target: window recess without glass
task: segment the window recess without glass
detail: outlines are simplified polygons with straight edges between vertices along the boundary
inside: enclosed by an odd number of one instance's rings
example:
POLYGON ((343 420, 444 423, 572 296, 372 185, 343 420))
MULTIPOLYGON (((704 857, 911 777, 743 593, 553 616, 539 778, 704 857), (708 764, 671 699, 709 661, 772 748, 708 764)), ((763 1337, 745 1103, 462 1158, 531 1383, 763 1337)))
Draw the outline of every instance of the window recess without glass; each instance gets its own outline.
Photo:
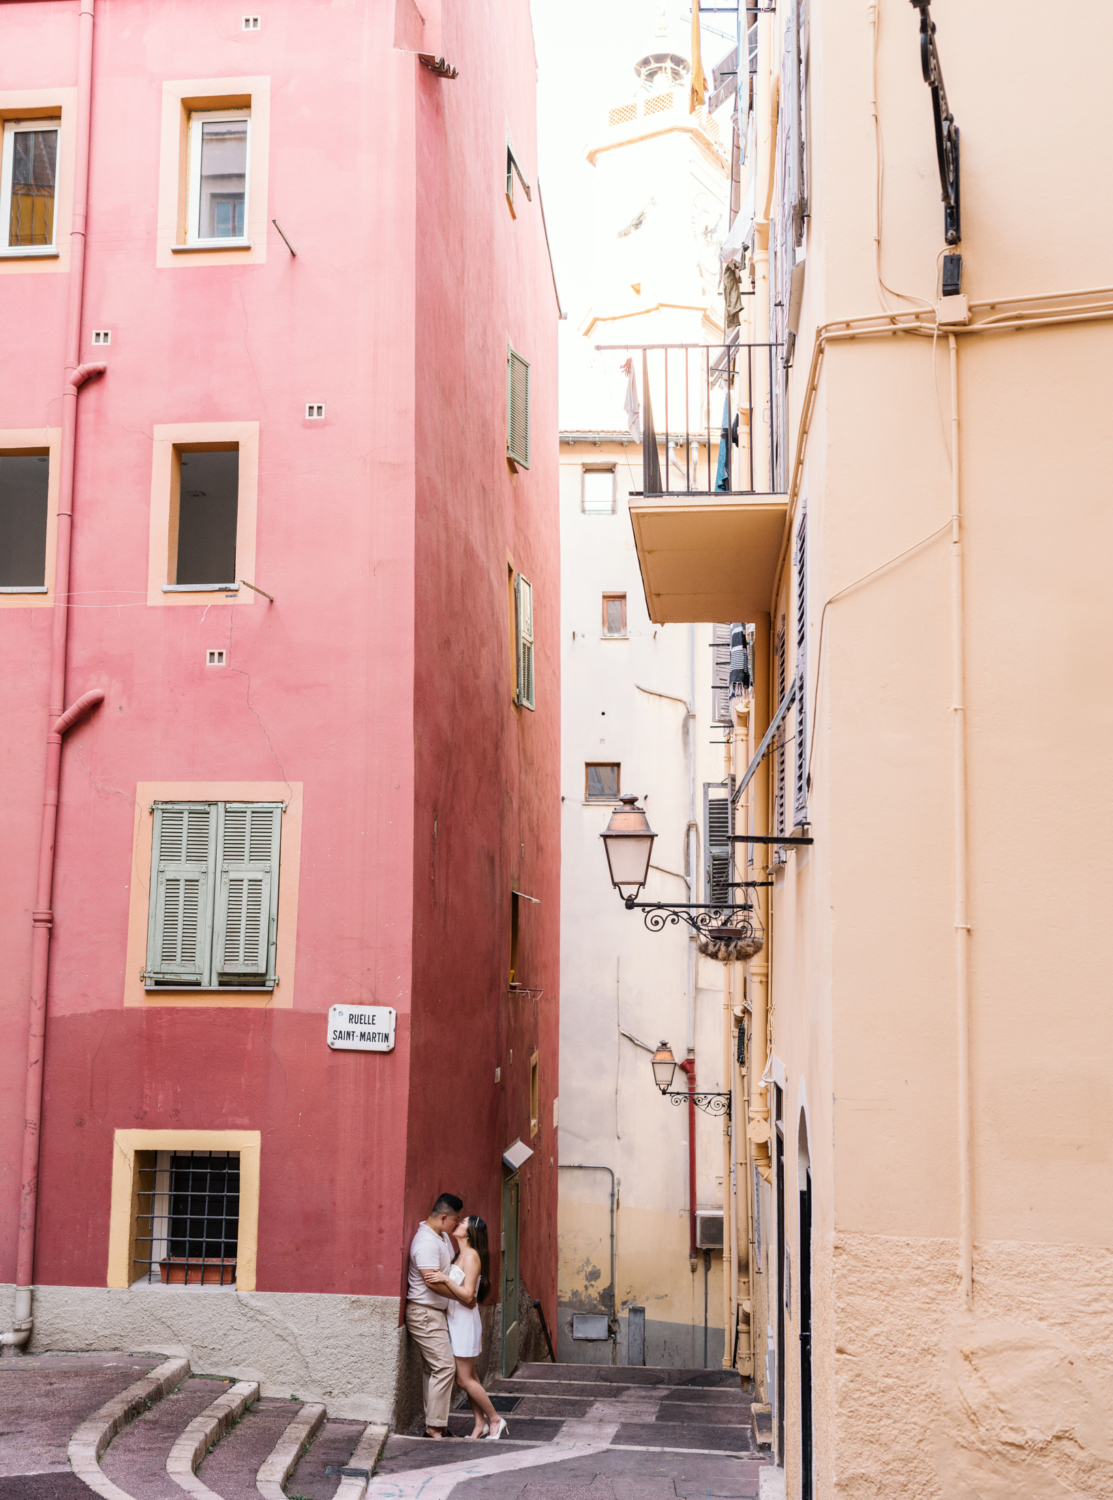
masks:
POLYGON ((45 571, 48 509, 49 458, 47 452, 0 453, 0 593, 46 593, 45 571))
POLYGON ((239 449, 237 444, 212 444, 195 447, 174 447, 168 541, 168 581, 163 591, 216 590, 237 591, 236 568, 239 480, 239 449))
POLYGON ((235 1284, 239 1228, 240 1153, 221 1151, 183 1153, 164 1150, 136 1151, 131 1285, 231 1286, 235 1284))

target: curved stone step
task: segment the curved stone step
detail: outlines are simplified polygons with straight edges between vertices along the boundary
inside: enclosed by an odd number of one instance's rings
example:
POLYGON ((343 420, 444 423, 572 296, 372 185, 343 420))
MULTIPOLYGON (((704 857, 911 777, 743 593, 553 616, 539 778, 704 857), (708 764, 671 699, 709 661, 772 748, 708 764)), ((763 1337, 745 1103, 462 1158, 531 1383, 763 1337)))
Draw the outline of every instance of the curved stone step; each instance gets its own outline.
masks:
POLYGON ((325 1424, 326 1408, 318 1403, 306 1403, 284 1429, 275 1446, 259 1468, 256 1478, 256 1488, 265 1500, 287 1500, 284 1489, 286 1481, 325 1424))
MULTIPOLYGON (((309 1500, 333 1500, 342 1478, 338 1472, 326 1473, 328 1469, 338 1470, 354 1463, 354 1454, 366 1429, 366 1424, 360 1421, 326 1418, 313 1441, 289 1473, 287 1483, 288 1491, 309 1500)), ((278 1500, 269 1495, 267 1500, 278 1500)))
POLYGON ((255 1401, 202 1459, 195 1476, 222 1500, 261 1500, 257 1482, 260 1469, 274 1455, 274 1450, 297 1420, 303 1407, 295 1398, 264 1397, 255 1401))
POLYGON ((166 1472, 167 1457, 175 1442, 192 1420, 210 1406, 215 1398, 231 1388, 232 1381, 217 1378, 190 1376, 159 1403, 141 1414, 116 1437, 101 1459, 101 1468, 108 1479, 134 1500, 182 1500, 182 1492, 166 1472))
POLYGON ((258 1382, 241 1380, 227 1390, 191 1421, 174 1443, 166 1460, 166 1471, 175 1484, 199 1500, 222 1500, 197 1475, 196 1471, 209 1451, 243 1414, 249 1405, 258 1399, 259 1391, 258 1382))
POLYGON ((180 1357, 167 1360, 105 1404, 77 1428, 69 1442, 67 1452, 72 1471, 104 1500, 133 1500, 133 1498, 111 1481, 102 1470, 99 1460, 113 1439, 127 1424, 159 1402, 189 1375, 189 1361, 180 1357))

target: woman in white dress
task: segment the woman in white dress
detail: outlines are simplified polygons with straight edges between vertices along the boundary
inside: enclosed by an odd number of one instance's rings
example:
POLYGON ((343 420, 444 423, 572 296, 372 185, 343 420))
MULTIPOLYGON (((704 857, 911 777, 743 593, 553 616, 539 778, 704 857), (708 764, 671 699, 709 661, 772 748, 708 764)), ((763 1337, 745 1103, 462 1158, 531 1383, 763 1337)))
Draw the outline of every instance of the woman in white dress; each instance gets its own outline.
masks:
POLYGON ((472 1215, 460 1220, 454 1232, 460 1251, 440 1287, 450 1298, 447 1312, 449 1337, 456 1364, 456 1381, 468 1397, 475 1421, 471 1439, 486 1438, 499 1439, 508 1433, 507 1423, 497 1415, 476 1372, 476 1360, 482 1347, 482 1325, 479 1305, 490 1293, 490 1263, 486 1224, 482 1218, 472 1215))

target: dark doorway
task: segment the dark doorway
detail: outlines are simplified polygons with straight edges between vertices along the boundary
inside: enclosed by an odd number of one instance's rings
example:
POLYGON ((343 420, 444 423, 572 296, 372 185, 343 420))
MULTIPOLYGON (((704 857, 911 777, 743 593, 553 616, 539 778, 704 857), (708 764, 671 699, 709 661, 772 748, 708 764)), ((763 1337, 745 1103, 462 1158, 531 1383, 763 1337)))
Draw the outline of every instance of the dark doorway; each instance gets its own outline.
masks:
POLYGON ((811 1321, 811 1270, 812 1182, 810 1170, 804 1170, 804 1184, 799 1193, 799 1276, 800 1335, 801 1500, 813 1500, 813 1435, 811 1321))
POLYGON ((775 1374, 775 1451, 778 1464, 783 1466, 785 1450, 785 1325, 786 1301, 789 1295, 786 1252, 785 1223, 785 1157, 783 1111, 783 1090, 774 1084, 775 1140, 775 1222, 777 1276, 775 1374))

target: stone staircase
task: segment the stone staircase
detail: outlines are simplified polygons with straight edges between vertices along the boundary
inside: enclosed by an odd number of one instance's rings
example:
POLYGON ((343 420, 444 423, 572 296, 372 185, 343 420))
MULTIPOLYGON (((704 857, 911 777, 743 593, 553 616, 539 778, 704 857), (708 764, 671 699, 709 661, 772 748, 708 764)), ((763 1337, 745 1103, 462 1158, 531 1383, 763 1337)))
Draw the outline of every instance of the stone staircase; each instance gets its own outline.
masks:
POLYGON ((0 1500, 90 1500, 91 1491, 106 1500, 234 1500, 362 1500, 386 1435, 386 1428, 355 1421, 329 1419, 322 1404, 259 1396, 259 1385, 193 1373, 184 1357, 161 1361, 126 1355, 60 1356, 42 1355, 3 1361, 0 1376, 0 1500))
POLYGON ((548 1488, 562 1496, 583 1489, 593 1497, 705 1494, 757 1495, 764 1461, 753 1445, 750 1403, 732 1372, 539 1364, 521 1365, 513 1377, 489 1382, 491 1397, 510 1425, 508 1437, 496 1443, 467 1441, 473 1423, 465 1403, 450 1416, 451 1438, 436 1443, 415 1435, 388 1435, 385 1427, 329 1418, 323 1405, 260 1395, 258 1384, 191 1372, 188 1360, 121 1355, 38 1355, 0 1362, 0 1500, 89 1500, 91 1492, 107 1500, 362 1500, 447 1497, 460 1484, 461 1494, 524 1495, 540 1500, 548 1488))

